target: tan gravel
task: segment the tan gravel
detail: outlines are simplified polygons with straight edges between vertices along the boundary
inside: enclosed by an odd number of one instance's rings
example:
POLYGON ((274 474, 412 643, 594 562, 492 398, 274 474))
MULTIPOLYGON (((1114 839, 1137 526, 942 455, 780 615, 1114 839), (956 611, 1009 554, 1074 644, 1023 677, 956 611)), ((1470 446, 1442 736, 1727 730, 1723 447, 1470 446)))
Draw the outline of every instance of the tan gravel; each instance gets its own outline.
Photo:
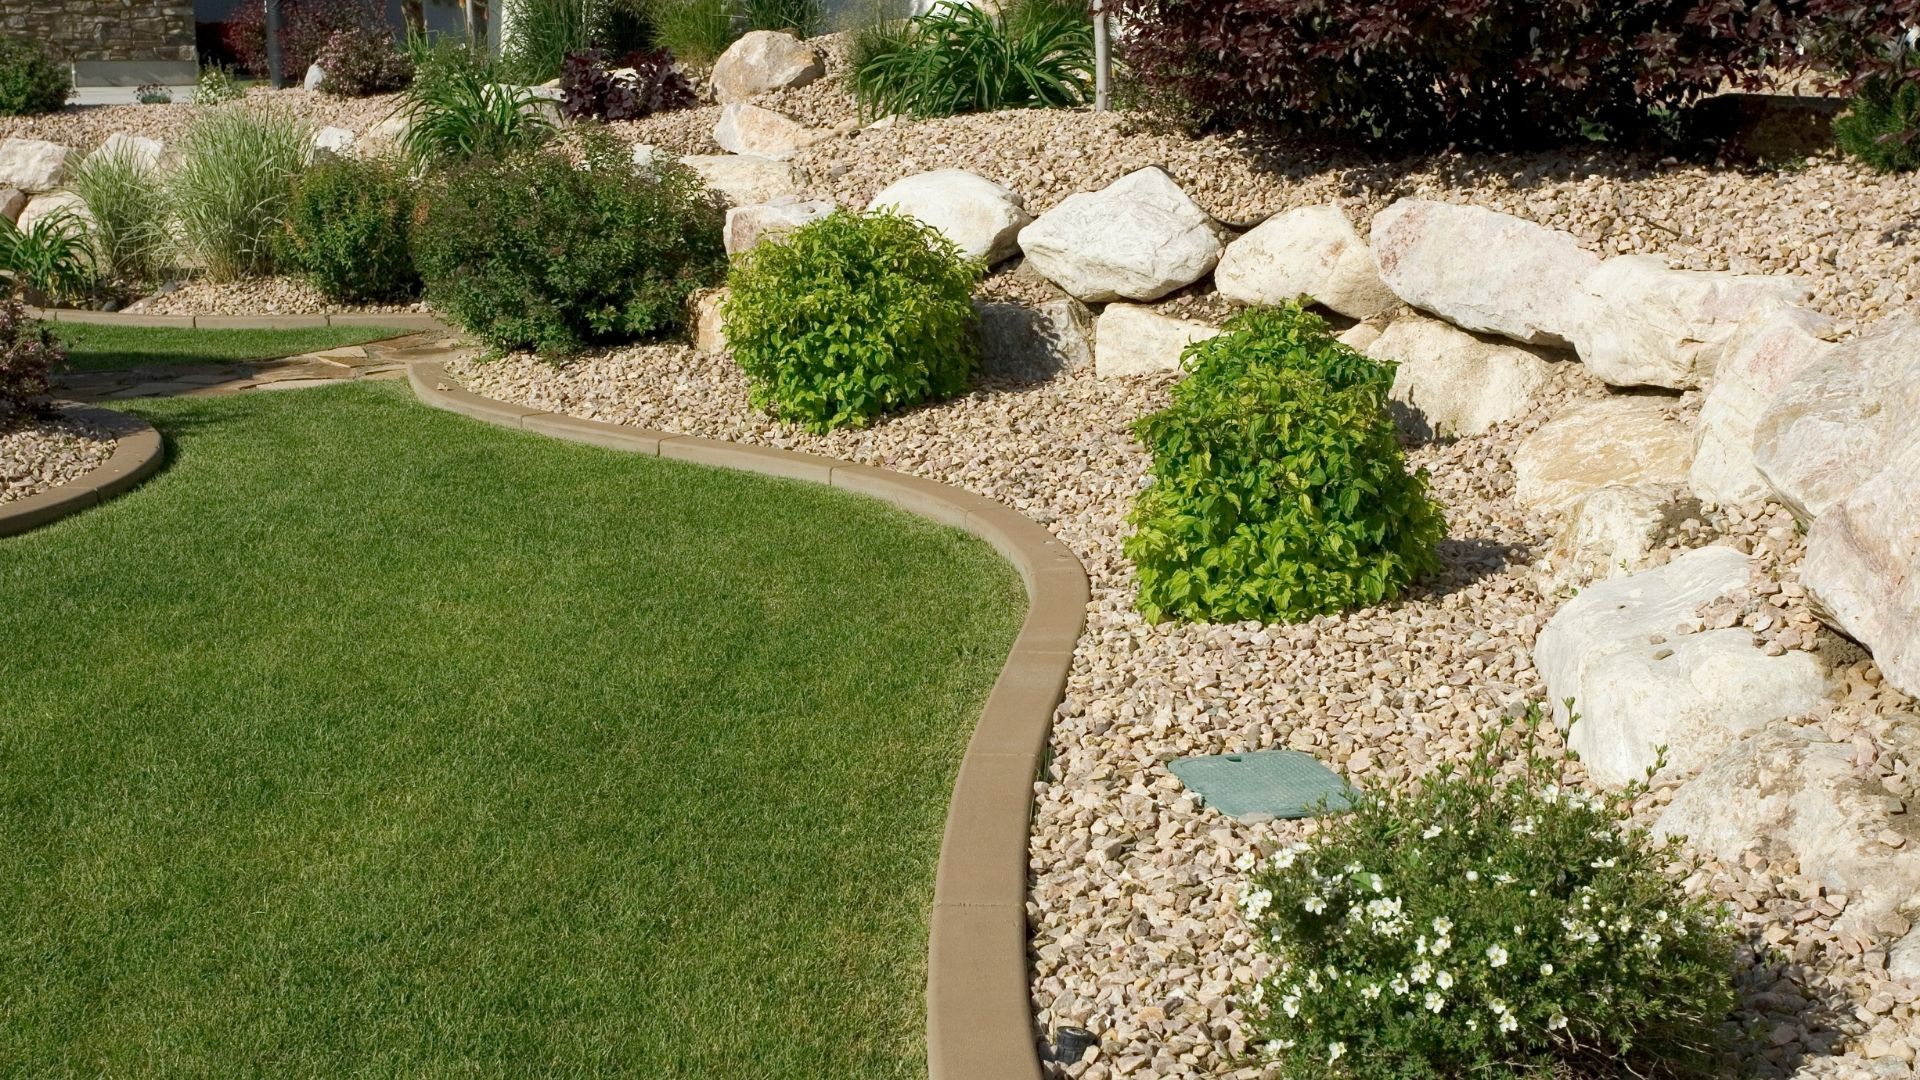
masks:
MULTIPOLYGON (((140 135, 172 143, 183 137, 193 118, 205 110, 188 102, 159 105, 70 105, 53 114, 22 117, 0 117, 0 136, 44 139, 85 150, 98 145, 114 132, 140 135)), ((250 88, 244 100, 248 108, 285 110, 314 126, 341 126, 361 134, 393 112, 400 101, 399 95, 391 94, 356 99, 334 97, 296 88, 273 90, 250 88)))
POLYGON ((318 290, 304 280, 285 276, 272 276, 221 283, 198 278, 185 280, 176 291, 146 298, 126 306, 125 312, 141 314, 203 314, 226 315, 269 314, 304 314, 325 312, 384 313, 410 313, 430 310, 424 303, 373 305, 342 305, 331 302, 318 290))
POLYGON ((71 481, 107 462, 114 450, 117 441, 110 435, 94 427, 64 418, 34 420, 0 429, 0 503, 14 501, 71 481))

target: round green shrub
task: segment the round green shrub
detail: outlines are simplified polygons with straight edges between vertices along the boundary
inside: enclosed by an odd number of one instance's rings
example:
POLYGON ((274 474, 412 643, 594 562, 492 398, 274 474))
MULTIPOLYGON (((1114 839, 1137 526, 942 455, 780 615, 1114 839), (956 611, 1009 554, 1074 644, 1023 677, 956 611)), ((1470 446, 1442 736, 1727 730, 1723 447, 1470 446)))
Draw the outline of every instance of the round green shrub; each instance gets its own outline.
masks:
POLYGON ((414 208, 413 188, 403 170, 389 160, 334 158, 316 163, 297 178, 278 254, 283 264, 302 273, 314 286, 336 303, 357 303, 400 300, 415 296, 420 284, 409 246, 414 208))
POLYGON ((1172 405, 1137 422, 1136 432, 1153 454, 1152 483, 1137 499, 1124 552, 1135 562, 1140 610, 1149 618, 1194 621, 1290 621, 1390 599, 1416 577, 1437 567, 1435 547, 1446 530, 1441 510, 1428 496, 1426 474, 1409 472, 1385 403, 1394 367, 1365 358, 1332 338, 1323 320, 1293 305, 1245 312, 1228 323, 1224 334, 1191 346, 1183 357, 1188 376, 1174 387, 1172 405))
POLYGON ((664 336, 684 328, 690 293, 718 282, 724 271, 723 210, 690 169, 670 163, 639 169, 606 137, 586 138, 584 168, 556 149, 520 154, 504 160, 476 159, 439 174, 425 193, 415 219, 412 250, 430 301, 464 328, 499 349, 529 348, 545 356, 566 356, 590 345, 664 336))
POLYGON ((55 58, 45 44, 29 38, 13 35, 0 35, 0 115, 27 115, 58 111, 72 94, 71 68, 55 58))
POLYGON ((751 380, 753 404, 815 431, 863 426, 882 413, 957 394, 965 388, 979 358, 970 293, 985 272, 980 262, 964 257, 952 240, 919 222, 890 213, 858 214, 842 210, 751 250, 733 268, 723 312, 731 351, 751 380))
POLYGON ((1911 171, 1920 167, 1920 80, 1869 79, 1863 89, 1850 100, 1848 110, 1834 120, 1834 133, 1837 144, 1846 153, 1881 171, 1911 171))
POLYGON ((1707 901, 1690 899, 1665 869, 1671 857, 1623 819, 1636 789, 1599 797, 1561 789, 1535 738, 1543 714, 1534 707, 1517 738, 1510 724, 1492 728, 1466 770, 1440 769, 1410 791, 1372 790, 1351 794, 1352 813, 1328 818, 1313 839, 1242 861, 1253 872, 1238 901, 1275 965, 1247 1002, 1261 1047, 1288 1080, 1552 1076, 1718 1077, 1732 1075, 1723 1026, 1735 1006, 1732 935, 1724 916, 1707 901))

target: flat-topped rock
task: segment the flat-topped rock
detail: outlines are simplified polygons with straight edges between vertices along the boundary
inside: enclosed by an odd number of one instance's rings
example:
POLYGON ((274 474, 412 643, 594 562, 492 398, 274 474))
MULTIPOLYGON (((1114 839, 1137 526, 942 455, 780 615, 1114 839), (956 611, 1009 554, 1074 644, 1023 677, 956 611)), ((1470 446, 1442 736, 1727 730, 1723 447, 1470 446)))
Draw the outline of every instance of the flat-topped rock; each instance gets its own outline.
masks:
POLYGON ((1305 296, 1329 309, 1355 319, 1367 319, 1398 304, 1398 300, 1380 277, 1369 245, 1339 206, 1323 205, 1295 209, 1278 214, 1229 244, 1215 270, 1215 286, 1224 297, 1247 304, 1274 306, 1305 296))
POLYGON ((1504 341, 1478 337, 1441 321, 1411 314, 1395 319, 1363 351, 1370 357, 1398 365, 1389 398, 1398 425, 1418 438, 1479 435, 1532 411, 1539 392, 1552 375, 1551 363, 1530 348, 1504 341))
POLYGON ((12 187, 30 195, 56 190, 68 179, 73 150, 69 147, 44 140, 11 137, 0 140, 0 187, 12 187))
POLYGON ((1567 594, 1593 583, 1651 568, 1657 554, 1687 518, 1700 512, 1699 503, 1679 487, 1613 485, 1596 489, 1573 504, 1559 533, 1537 564, 1543 589, 1548 594, 1567 594))
POLYGON ((1198 280, 1212 271, 1224 250, 1209 216, 1162 170, 1150 167, 1131 173, 1099 192, 1074 194, 1021 230, 1018 241, 1035 271, 1083 302, 1152 301, 1198 280))
POLYGON ((1106 378, 1157 374, 1178 371, 1182 354, 1189 344, 1216 336, 1222 331, 1204 323, 1162 315, 1148 308, 1127 304, 1109 304, 1095 323, 1095 368, 1097 377, 1106 378))
POLYGON ((1727 343, 1746 320, 1767 310, 1803 302, 1810 293, 1804 283, 1789 277, 1675 270, 1653 255, 1624 255, 1608 259, 1586 276, 1580 312, 1572 337, 1581 360, 1593 374, 1611 385, 1693 389, 1709 381, 1726 353, 1727 343))
POLYGON ((777 112, 747 103, 734 103, 725 107, 713 131, 714 142, 732 154, 751 155, 781 161, 791 159, 801 150, 833 135, 831 131, 811 128, 777 112))
POLYGON ((1564 514, 1575 502, 1596 490, 1615 485, 1684 488, 1691 463, 1693 435, 1689 426, 1671 416, 1669 403, 1657 398, 1621 396, 1580 404, 1536 430, 1514 450, 1515 500, 1525 506, 1550 515, 1564 514))
POLYGON ((802 200, 788 195, 767 203, 729 208, 726 214, 723 233, 724 246, 729 255, 741 254, 766 241, 780 238, 806 225, 826 217, 838 207, 832 200, 802 200))
POLYGON ((729 154, 725 155, 687 155, 678 160, 699 175, 704 185, 721 195, 728 204, 735 206, 767 203, 784 196, 796 196, 802 194, 802 179, 797 169, 788 163, 758 156, 729 154))

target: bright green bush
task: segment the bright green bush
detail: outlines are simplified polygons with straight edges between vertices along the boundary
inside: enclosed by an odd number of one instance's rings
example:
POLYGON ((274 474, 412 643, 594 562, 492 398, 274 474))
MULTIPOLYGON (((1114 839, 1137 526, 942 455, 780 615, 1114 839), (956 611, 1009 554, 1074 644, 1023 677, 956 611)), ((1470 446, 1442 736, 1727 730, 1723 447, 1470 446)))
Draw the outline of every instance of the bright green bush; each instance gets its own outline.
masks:
POLYGON ((1136 565, 1139 607, 1149 619, 1290 621, 1390 599, 1419 575, 1436 567, 1435 545, 1445 532, 1441 509, 1429 498, 1425 473, 1409 473, 1385 403, 1394 368, 1362 356, 1332 339, 1323 320, 1292 304, 1283 308, 1249 310, 1228 323, 1222 335, 1191 346, 1182 358, 1188 376, 1174 388, 1171 406, 1139 421, 1135 430, 1153 454, 1152 483, 1136 501, 1125 551, 1136 565))
POLYGON ((281 240, 280 259, 286 267, 297 270, 330 299, 343 304, 407 299, 417 293, 419 284, 409 245, 414 209, 413 188, 403 170, 390 161, 337 158, 317 163, 298 178, 281 240))
POLYGON ((1242 865, 1254 871, 1239 903, 1276 963, 1249 1003, 1258 1037, 1288 1080, 1553 1076, 1720 1077, 1730 1075, 1721 1026, 1735 1006, 1731 928, 1712 904, 1689 898, 1663 869, 1670 858, 1623 818, 1634 791, 1593 797, 1557 787, 1555 767, 1536 749, 1541 713, 1536 706, 1519 732, 1496 726, 1464 772, 1442 768, 1410 791, 1374 790, 1354 793, 1352 813, 1330 818, 1310 842, 1294 844, 1242 865))
POLYGON ((1911 171, 1920 167, 1920 80, 1869 79, 1862 90, 1850 100, 1848 110, 1834 120, 1834 132, 1837 143, 1844 152, 1881 171, 1911 171))
POLYGON ((1072 107, 1086 102, 1093 87, 1093 36, 1085 4, 1076 0, 1009 0, 998 15, 952 0, 943 0, 929 12, 904 23, 884 20, 869 24, 855 33, 849 86, 870 113, 928 117, 1016 108, 1072 107))
POLYGON ((294 180, 305 159, 310 138, 308 126, 285 112, 246 108, 237 103, 198 114, 179 145, 181 160, 168 185, 168 201, 187 249, 216 281, 273 272, 276 241, 290 204, 294 180))
POLYGON ((91 151, 74 170, 68 186, 84 201, 93 224, 91 232, 99 270, 113 282, 130 289, 157 282, 166 267, 170 243, 164 187, 152 166, 129 146, 123 144, 110 150, 104 147, 91 151))
POLYGON ((59 110, 73 93, 70 68, 55 58, 45 44, 23 36, 0 35, 0 115, 29 115, 59 110))
POLYGON ((665 336, 685 327, 687 299, 695 289, 715 284, 724 273, 723 211, 692 171, 674 163, 635 169, 625 148, 605 138, 587 138, 583 144, 587 168, 578 168, 560 151, 526 153, 504 160, 478 159, 436 178, 422 199, 412 240, 415 260, 434 306, 497 349, 529 348, 548 356, 566 355, 592 344, 665 336))
POLYGON ((956 394, 965 388, 979 356, 970 293, 985 271, 978 261, 967 259, 946 236, 903 216, 838 211, 779 240, 761 243, 734 264, 723 314, 731 351, 752 381, 752 402, 780 418, 819 431, 862 426, 883 413, 956 394))

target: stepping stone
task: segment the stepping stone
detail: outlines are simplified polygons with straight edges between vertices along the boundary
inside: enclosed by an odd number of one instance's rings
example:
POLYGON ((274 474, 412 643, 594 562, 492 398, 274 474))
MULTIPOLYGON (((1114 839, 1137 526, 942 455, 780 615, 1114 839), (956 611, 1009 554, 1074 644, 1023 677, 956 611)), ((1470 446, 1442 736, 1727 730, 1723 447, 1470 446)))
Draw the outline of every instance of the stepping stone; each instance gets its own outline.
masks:
POLYGON ((1301 818, 1329 811, 1342 812, 1351 808, 1348 782, 1312 757, 1289 749, 1176 759, 1169 763, 1169 770, 1214 809, 1247 824, 1278 818, 1301 818))

